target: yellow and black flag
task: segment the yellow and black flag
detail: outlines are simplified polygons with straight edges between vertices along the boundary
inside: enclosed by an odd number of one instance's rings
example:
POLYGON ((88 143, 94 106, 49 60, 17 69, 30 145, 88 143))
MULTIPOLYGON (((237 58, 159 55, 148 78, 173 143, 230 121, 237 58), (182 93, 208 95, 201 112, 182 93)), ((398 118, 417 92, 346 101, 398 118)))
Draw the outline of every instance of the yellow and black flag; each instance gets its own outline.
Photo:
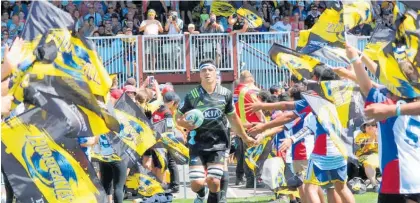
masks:
POLYGON ((363 50, 363 54, 367 56, 377 64, 376 70, 373 72, 379 80, 379 82, 387 87, 387 89, 395 95, 406 98, 415 98, 420 96, 420 68, 415 65, 419 62, 415 62, 419 56, 417 52, 419 50, 414 50, 408 47, 415 47, 416 40, 412 40, 413 44, 408 44, 406 40, 400 40, 396 39, 397 34, 395 30, 391 28, 379 25, 375 30, 371 37, 370 41, 363 50))
POLYGON ((307 79, 312 79, 314 70, 316 67, 326 68, 325 69, 329 68, 328 66, 316 59, 308 55, 299 53, 291 49, 276 43, 269 49, 269 54, 272 61, 280 67, 286 66, 290 72, 300 80, 307 79))
POLYGON ((26 43, 24 47, 25 58, 14 73, 12 84, 9 94, 13 95, 15 99, 15 105, 29 99, 24 97, 29 88, 36 92, 44 92, 77 106, 79 112, 89 119, 87 123, 92 129, 92 135, 106 134, 109 130, 118 131, 119 127, 118 122, 103 109, 99 107, 97 100, 94 95, 98 96, 100 100, 108 93, 111 82, 110 78, 103 66, 99 61, 94 48, 88 40, 84 39, 80 39, 72 35, 71 30, 74 23, 72 17, 67 13, 47 2, 39 1, 35 1, 31 6, 22 36, 26 43))
MULTIPOLYGON (((161 134, 161 138, 160 142, 164 143, 163 144, 177 164, 182 165, 188 164, 189 158, 189 149, 181 142, 177 139, 175 133, 177 133, 177 131, 173 131, 175 132, 168 132, 161 134)), ((183 135, 178 135, 181 136, 183 135)))
POLYGON ((160 134, 156 133, 153 128, 150 122, 147 118, 142 110, 127 94, 123 94, 120 98, 115 105, 115 110, 116 116, 120 124, 120 131, 119 136, 122 141, 139 156, 143 155, 145 151, 155 145, 160 138, 160 134))
POLYGON ((372 22, 372 9, 370 1, 355 1, 342 3, 341 1, 326 1, 327 7, 318 20, 309 31, 302 31, 298 42, 298 46, 296 50, 302 53, 317 57, 342 63, 343 64, 349 64, 349 60, 347 58, 344 50, 346 41, 346 31, 360 24, 372 22))
POLYGON ((305 93, 302 93, 302 96, 305 101, 307 101, 311 108, 313 113, 316 115, 318 121, 331 139, 334 144, 343 156, 347 157, 352 154, 347 150, 349 148, 345 144, 343 140, 343 133, 342 135, 343 127, 339 118, 338 113, 334 104, 326 100, 319 96, 305 93))
POLYGON ((106 201, 106 195, 98 179, 92 166, 76 141, 66 136, 72 129, 64 117, 57 117, 37 107, 27 111, 20 115, 2 123, 2 134, 1 138, 2 144, 2 167, 12 187, 18 202, 26 203, 39 202, 51 203, 60 202, 66 202, 70 203, 77 202, 101 203, 106 201))
MULTIPOLYGON (((308 89, 315 91, 318 95, 332 103, 333 103, 338 114, 338 118, 340 122, 343 129, 341 139, 344 143, 350 155, 353 153, 354 132, 356 132, 357 128, 363 124, 364 120, 364 116, 363 112, 364 108, 364 99, 361 93, 358 85, 353 82, 349 81, 341 80, 334 80, 330 81, 322 81, 315 84, 308 84, 308 89)), ((355 161, 354 156, 349 156, 353 159, 349 159, 349 161, 355 161)))
POLYGON ((258 169, 262 169, 264 163, 271 155, 271 157, 275 157, 275 155, 273 151, 273 141, 272 137, 266 137, 262 142, 260 145, 248 148, 245 152, 245 161, 248 167, 255 173, 258 169))
POLYGON ((239 15, 243 17, 247 20, 249 28, 257 28, 262 26, 263 24, 263 19, 261 15, 260 17, 258 10, 257 12, 256 8, 248 4, 244 5, 246 6, 243 6, 236 11, 237 15, 239 15))

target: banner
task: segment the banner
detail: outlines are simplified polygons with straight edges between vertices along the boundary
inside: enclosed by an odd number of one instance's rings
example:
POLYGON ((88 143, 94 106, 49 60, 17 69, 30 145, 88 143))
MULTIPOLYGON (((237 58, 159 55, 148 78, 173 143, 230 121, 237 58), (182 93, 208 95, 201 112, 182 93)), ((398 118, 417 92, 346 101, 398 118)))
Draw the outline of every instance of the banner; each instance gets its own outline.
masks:
POLYGON ((84 153, 75 139, 67 138, 66 134, 72 130, 64 117, 57 117, 36 107, 16 117, 2 123, 2 166, 16 196, 18 201, 23 203, 42 202, 84 202, 101 203, 106 201, 106 194, 95 174, 95 171, 84 153))
MULTIPOLYGON (((99 140, 98 143, 93 146, 91 150, 91 159, 92 161, 103 162, 114 162, 121 161, 121 155, 123 151, 125 151, 120 144, 122 141, 115 132, 109 132, 109 133, 102 135, 99 136, 99 140), (118 152, 117 149, 121 149, 118 152)), ((129 147, 124 147, 127 148, 129 147)))
POLYGON ((279 44, 274 43, 272 47, 270 48, 269 53, 271 60, 280 67, 286 66, 290 72, 300 80, 307 79, 312 79, 314 70, 316 67, 322 67, 320 68, 325 69, 329 68, 327 65, 312 57, 305 54, 302 54, 295 51, 279 44))
POLYGON ((118 135, 126 145, 140 156, 142 156, 146 150, 150 148, 155 145, 160 138, 160 134, 154 131, 152 126, 140 107, 136 105, 132 99, 126 94, 123 94, 120 98, 115 105, 115 109, 116 117, 120 123, 120 132, 118 135))

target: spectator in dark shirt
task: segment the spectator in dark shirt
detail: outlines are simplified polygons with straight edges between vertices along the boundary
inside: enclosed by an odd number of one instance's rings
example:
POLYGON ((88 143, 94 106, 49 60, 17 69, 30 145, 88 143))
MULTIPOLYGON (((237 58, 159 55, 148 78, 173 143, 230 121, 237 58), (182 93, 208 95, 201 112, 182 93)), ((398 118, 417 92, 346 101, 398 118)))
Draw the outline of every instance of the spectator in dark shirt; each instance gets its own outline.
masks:
POLYGON ((319 10, 318 12, 318 7, 314 4, 311 5, 311 10, 309 11, 307 16, 305 20, 305 24, 307 27, 307 29, 313 28, 312 27, 315 23, 318 18, 319 18, 320 14, 319 10))
POLYGON ((118 16, 119 15, 116 14, 112 15, 111 22, 112 32, 115 34, 122 29, 121 22, 120 24, 118 16))
POLYGON ((101 25, 97 28, 99 29, 97 30, 99 34, 99 36, 104 36, 105 34, 105 26, 103 25, 101 25))
POLYGON ((368 24, 360 24, 360 25, 353 28, 350 32, 355 35, 360 36, 370 36, 373 30, 371 26, 368 24))

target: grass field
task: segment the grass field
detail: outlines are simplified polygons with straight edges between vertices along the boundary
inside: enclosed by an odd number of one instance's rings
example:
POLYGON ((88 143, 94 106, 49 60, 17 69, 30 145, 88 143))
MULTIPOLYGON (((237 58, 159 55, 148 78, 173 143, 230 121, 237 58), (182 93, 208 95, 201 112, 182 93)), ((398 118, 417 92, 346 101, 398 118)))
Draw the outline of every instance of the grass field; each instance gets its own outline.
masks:
MULTIPOLYGON (((231 203, 266 203, 270 201, 270 200, 274 198, 274 196, 260 196, 258 197, 247 198, 241 199, 242 198, 232 199, 228 199, 228 202, 231 203)), ((366 193, 362 195, 355 195, 356 203, 376 203, 377 201, 377 193, 373 193, 369 192, 371 193, 366 193)), ((174 200, 173 203, 192 203, 193 201, 193 199, 176 199, 178 200, 174 200)), ((131 201, 123 201, 126 203, 131 203, 131 201)))

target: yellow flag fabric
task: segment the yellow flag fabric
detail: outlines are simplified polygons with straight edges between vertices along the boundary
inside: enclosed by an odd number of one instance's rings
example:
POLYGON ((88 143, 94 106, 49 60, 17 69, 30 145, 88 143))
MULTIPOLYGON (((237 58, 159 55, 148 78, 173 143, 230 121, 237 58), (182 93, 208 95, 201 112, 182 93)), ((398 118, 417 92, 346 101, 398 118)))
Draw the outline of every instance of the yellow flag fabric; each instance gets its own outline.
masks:
POLYGON ((211 7, 210 12, 215 14, 217 16, 221 16, 228 17, 234 14, 236 11, 235 7, 230 3, 225 1, 213 1, 211 7))
POLYGON ((128 176, 126 182, 126 186, 129 190, 133 190, 135 191, 142 196, 146 197, 150 197, 154 195, 164 193, 164 191, 160 183, 149 176, 141 173, 135 173, 135 174, 128 176))
POLYGON ((413 44, 405 44, 400 41, 396 40, 396 32, 393 30, 384 26, 378 26, 375 30, 371 37, 371 41, 367 45, 363 51, 364 54, 377 63, 377 69, 374 73, 379 80, 379 82, 387 87, 387 89, 395 95, 405 98, 415 98, 420 96, 420 76, 419 78, 420 69, 418 61, 418 55, 417 51, 410 48, 411 47, 416 47, 417 41, 412 38, 413 44), (404 66, 400 66, 399 61, 405 61, 410 61, 404 66), (412 57, 413 53, 416 57, 412 57))
POLYGON ((373 16, 372 12, 373 12, 372 6, 370 1, 361 0, 358 0, 354 1, 344 1, 343 4, 343 21, 347 29, 351 29, 359 25, 360 24, 368 24, 373 21, 372 20, 373 16))
POLYGON ((69 202, 67 203, 79 202, 100 203, 105 202, 106 196, 105 192, 96 176, 93 168, 78 144, 75 140, 66 136, 72 129, 64 117, 57 117, 37 107, 35 107, 16 117, 2 123, 2 162, 7 164, 2 165, 7 177, 11 184, 16 197, 19 202, 30 202, 34 201, 43 202, 69 202))
POLYGON ((300 80, 307 79, 312 79, 314 70, 316 67, 326 68, 330 68, 318 60, 308 55, 299 53, 293 50, 281 45, 275 43, 269 51, 270 59, 280 67, 285 67, 295 76, 300 80))

